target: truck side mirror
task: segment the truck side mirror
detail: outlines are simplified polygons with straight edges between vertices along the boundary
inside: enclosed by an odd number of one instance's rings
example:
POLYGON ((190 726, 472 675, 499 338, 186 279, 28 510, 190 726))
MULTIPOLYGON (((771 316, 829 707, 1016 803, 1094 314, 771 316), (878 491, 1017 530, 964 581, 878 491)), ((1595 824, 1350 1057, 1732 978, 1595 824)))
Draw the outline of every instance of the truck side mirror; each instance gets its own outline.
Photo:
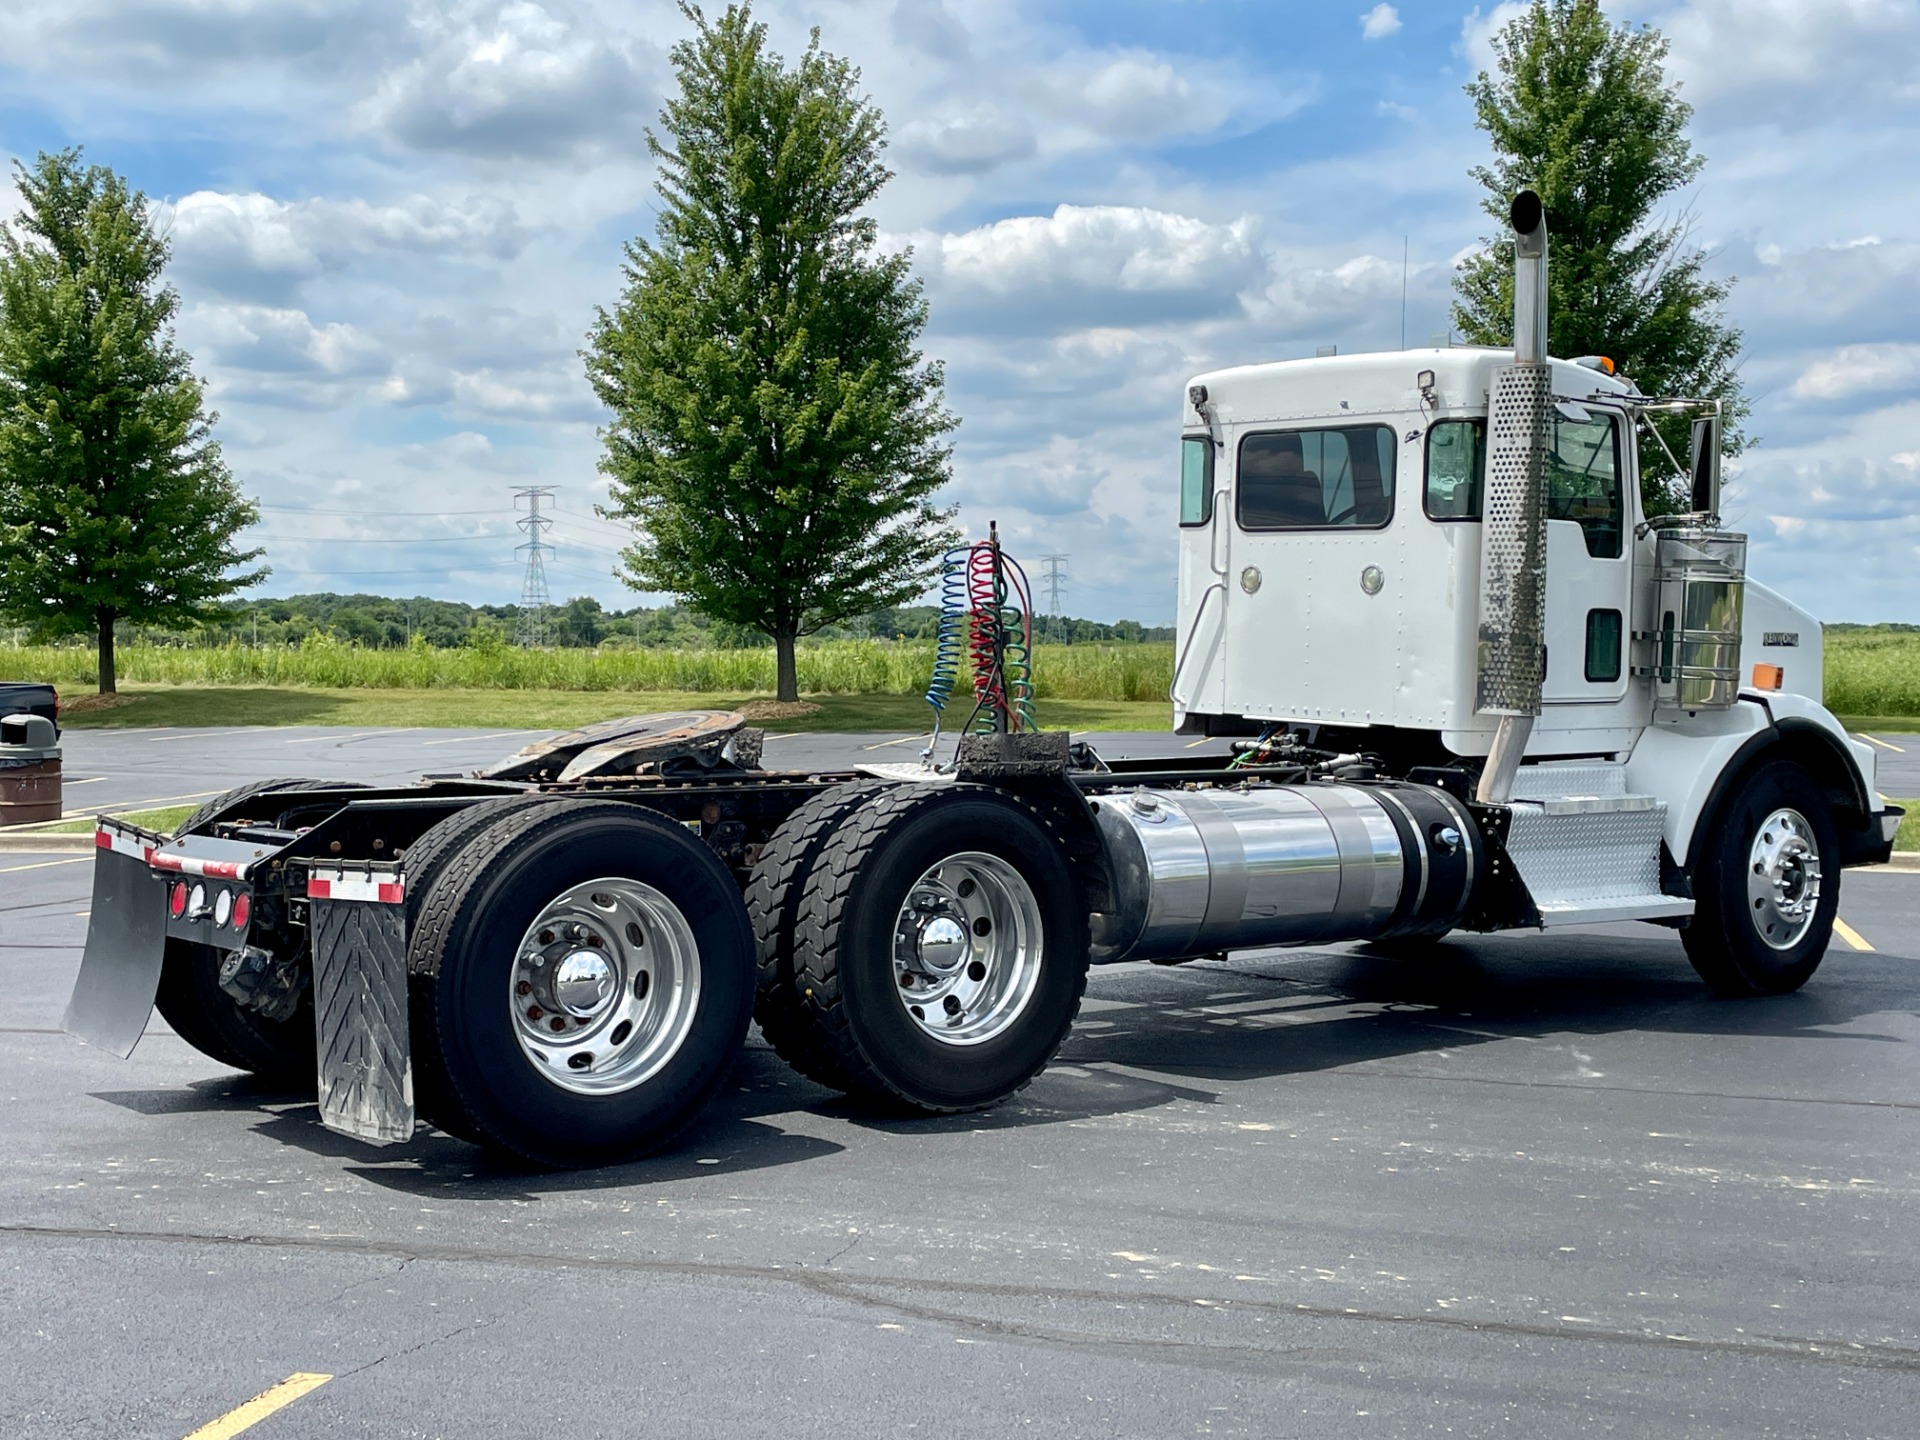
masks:
POLYGON ((1695 418, 1691 426, 1690 469, 1692 484, 1691 508, 1694 512, 1717 514, 1719 509, 1721 482, 1721 417, 1717 414, 1695 418))

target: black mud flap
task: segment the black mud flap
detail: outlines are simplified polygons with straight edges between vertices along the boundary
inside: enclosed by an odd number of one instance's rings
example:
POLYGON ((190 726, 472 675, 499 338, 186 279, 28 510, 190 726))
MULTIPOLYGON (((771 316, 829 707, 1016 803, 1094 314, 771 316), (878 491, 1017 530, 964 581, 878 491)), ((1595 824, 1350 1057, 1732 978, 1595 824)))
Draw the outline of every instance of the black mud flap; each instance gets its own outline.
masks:
POLYGON ((104 820, 96 835, 97 844, 89 926, 79 974, 62 1023, 66 1031, 123 1059, 130 1055, 143 1034, 151 1014, 161 974, 167 934, 167 884, 150 869, 149 855, 160 837, 104 820))
POLYGON ((411 1139, 415 1123, 407 1001, 404 883, 398 870, 360 865, 314 866, 308 885, 317 1035, 319 1108, 322 1121, 330 1129, 372 1142, 401 1142, 411 1139))

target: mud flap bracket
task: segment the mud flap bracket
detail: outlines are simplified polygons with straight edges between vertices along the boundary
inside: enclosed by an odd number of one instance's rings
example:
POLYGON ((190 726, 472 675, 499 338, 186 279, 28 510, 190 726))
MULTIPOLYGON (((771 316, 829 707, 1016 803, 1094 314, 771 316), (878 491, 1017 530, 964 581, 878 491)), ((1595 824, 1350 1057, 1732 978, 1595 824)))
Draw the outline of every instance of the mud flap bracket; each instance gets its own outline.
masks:
POLYGON ((319 1109, 327 1128, 376 1143, 404 1142, 413 1136, 415 1118, 407 998, 404 878, 396 868, 346 864, 313 867, 308 881, 317 1039, 319 1109))

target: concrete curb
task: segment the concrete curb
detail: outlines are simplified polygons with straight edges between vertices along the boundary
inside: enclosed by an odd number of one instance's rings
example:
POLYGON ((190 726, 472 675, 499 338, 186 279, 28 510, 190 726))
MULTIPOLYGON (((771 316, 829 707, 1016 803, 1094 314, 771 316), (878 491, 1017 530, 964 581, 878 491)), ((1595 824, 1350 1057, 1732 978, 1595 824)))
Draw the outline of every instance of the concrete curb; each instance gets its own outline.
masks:
POLYGON ((13 833, 0 833, 0 853, 84 851, 96 848, 93 833, 73 834, 13 833))
POLYGON ((1888 864, 1862 868, 1878 872, 1893 872, 1920 873, 1920 852, 1902 851, 1893 853, 1888 864))

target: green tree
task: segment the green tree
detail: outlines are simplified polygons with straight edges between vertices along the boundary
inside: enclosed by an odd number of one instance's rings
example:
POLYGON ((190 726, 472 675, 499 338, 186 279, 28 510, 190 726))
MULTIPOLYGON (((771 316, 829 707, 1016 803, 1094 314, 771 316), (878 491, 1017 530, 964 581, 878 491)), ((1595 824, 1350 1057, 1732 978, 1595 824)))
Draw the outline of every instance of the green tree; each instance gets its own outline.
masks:
MULTIPOLYGON (((1656 29, 1609 23, 1596 0, 1536 0, 1493 38, 1497 74, 1482 72, 1466 88, 1494 150, 1494 163, 1469 172, 1488 190, 1485 207, 1504 230, 1512 194, 1530 185, 1544 201, 1550 240, 1550 338, 1555 355, 1607 354, 1647 394, 1718 398, 1724 403, 1727 454, 1745 447, 1739 421, 1749 412, 1737 368, 1741 336, 1721 314, 1731 283, 1708 278, 1687 217, 1659 218, 1655 207, 1693 181, 1704 165, 1684 133, 1692 111, 1664 76, 1667 43, 1656 29)), ((1465 262, 1455 277, 1454 321, 1469 344, 1506 345, 1512 341, 1512 241, 1502 238, 1465 262)), ((1684 488, 1661 464, 1643 466, 1643 497, 1649 514, 1667 513, 1688 503, 1684 488)), ((1665 417, 1661 433, 1679 455, 1687 437, 1685 419, 1665 417)))
POLYGON ((263 552, 237 549, 234 537, 259 514, 237 490, 211 432, 216 419, 170 330, 179 296, 161 280, 169 248, 150 223, 145 197, 106 167, 86 166, 75 148, 15 166, 23 209, 11 224, 0 225, 0 613, 40 634, 96 632, 100 692, 115 691, 114 623, 188 623, 209 615, 208 603, 265 577, 266 568, 235 572, 263 552))
POLYGON ((714 23, 683 3, 696 34, 672 50, 679 86, 648 143, 660 166, 657 238, 628 246, 627 287, 615 312, 600 311, 584 359, 598 395, 613 412, 602 467, 614 482, 611 514, 634 522, 637 540, 623 554, 623 576, 635 589, 666 591, 718 620, 768 633, 776 644, 779 697, 796 699, 795 640, 825 625, 921 594, 955 533, 933 496, 949 475, 951 415, 943 406, 943 370, 915 349, 928 312, 906 253, 879 254, 874 222, 860 213, 887 180, 882 116, 857 92, 858 72, 812 43, 791 69, 769 50, 747 4, 733 5, 714 23))

